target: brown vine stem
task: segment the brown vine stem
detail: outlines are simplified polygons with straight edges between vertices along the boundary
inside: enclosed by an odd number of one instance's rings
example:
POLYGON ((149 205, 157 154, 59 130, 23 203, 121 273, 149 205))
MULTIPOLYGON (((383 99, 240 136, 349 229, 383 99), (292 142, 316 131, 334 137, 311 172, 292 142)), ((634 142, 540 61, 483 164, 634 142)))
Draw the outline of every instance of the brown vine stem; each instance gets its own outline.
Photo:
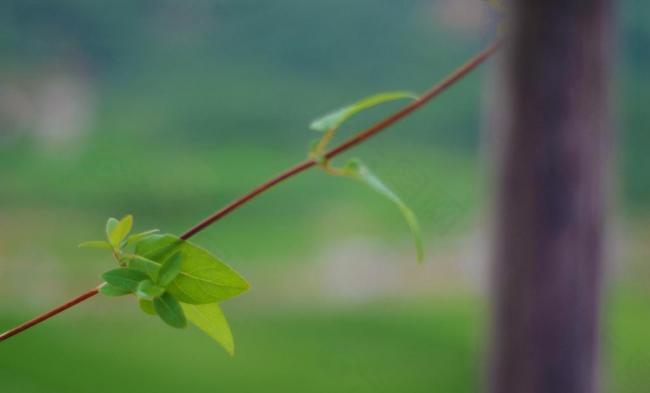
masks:
MULTIPOLYGON (((430 101, 466 75, 486 60, 502 46, 503 40, 498 40, 482 51, 477 54, 419 97, 398 111, 357 134, 326 153, 323 157, 330 159, 342 153, 373 136, 398 121, 404 118, 430 101)), ((181 239, 188 239, 267 190, 289 178, 315 166, 317 162, 311 159, 302 162, 260 185, 238 198, 203 220, 182 235, 181 239)), ((98 288, 93 288, 85 293, 0 335, 1 342, 36 325, 98 294, 98 288)))
POLYGON ((32 327, 78 304, 98 294, 98 288, 94 288, 90 290, 41 315, 16 327, 0 335, 0 341, 3 341, 32 327))

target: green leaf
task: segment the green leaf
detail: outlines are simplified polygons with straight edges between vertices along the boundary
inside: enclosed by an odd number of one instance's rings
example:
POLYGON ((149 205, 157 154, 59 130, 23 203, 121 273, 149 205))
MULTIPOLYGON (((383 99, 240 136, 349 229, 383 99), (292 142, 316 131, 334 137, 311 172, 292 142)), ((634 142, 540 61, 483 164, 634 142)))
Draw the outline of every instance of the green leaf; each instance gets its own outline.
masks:
POLYGON ((339 128, 343 123, 356 114, 364 110, 386 102, 403 99, 417 99, 418 96, 415 93, 399 91, 400 92, 391 92, 381 93, 367 97, 361 100, 347 106, 334 111, 324 116, 313 121, 309 126, 312 130, 324 132, 333 129, 339 128))
POLYGON ((139 302, 140 309, 145 313, 149 315, 153 315, 153 316, 157 315, 157 313, 154 306, 153 301, 145 299, 140 299, 139 302))
POLYGON ((104 273, 101 277, 108 283, 125 291, 135 292, 138 288, 139 282, 148 279, 147 275, 137 270, 129 268, 117 268, 104 273))
POLYGON ((105 249, 112 249, 112 246, 107 241, 99 240, 97 241, 89 241, 83 242, 78 245, 79 248, 86 248, 105 249))
POLYGON ((136 253, 148 260, 153 261, 159 265, 176 252, 181 257, 181 271, 177 276, 166 289, 182 302, 192 304, 204 304, 224 300, 239 295, 249 288, 248 282, 233 269, 206 250, 187 241, 182 240, 175 236, 167 234, 168 235, 155 235, 139 243, 136 248, 136 253))
POLYGON ((119 287, 114 286, 108 283, 103 283, 98 289, 99 293, 111 297, 116 297, 126 295, 131 293, 131 291, 123 289, 119 287))
POLYGON ((143 240, 155 234, 160 231, 157 229, 152 229, 154 230, 150 230, 131 235, 126 241, 126 246, 130 246, 138 243, 138 242, 143 240))
POLYGON ((109 238, 109 243, 113 244, 110 241, 111 235, 115 230, 120 221, 115 218, 112 217, 107 220, 106 227, 106 235, 108 240, 109 238))
POLYGON ((151 280, 145 279, 139 283, 137 289, 136 293, 138 297, 147 299, 148 298, 154 298, 160 296, 165 292, 165 288, 155 285, 151 280))
POLYGON ((161 265, 160 263, 135 254, 127 254, 123 256, 127 261, 127 266, 132 269, 139 271, 147 275, 152 281, 157 282, 158 280, 158 275, 161 265))
POLYGON ((231 330, 227 321, 220 307, 217 303, 212 303, 200 305, 193 305, 181 303, 182 307, 188 320, 220 344, 231 356, 234 355, 234 342, 231 330))
POLYGON ((111 245, 115 248, 119 248, 122 242, 126 237, 132 228, 133 222, 133 215, 128 215, 123 218, 116 224, 112 224, 110 232, 108 232, 108 239, 111 245))
POLYGON ((376 176, 364 165, 358 160, 352 160, 347 163, 344 169, 347 175, 364 183, 374 190, 394 203, 399 209, 410 228, 415 244, 418 262, 423 260, 423 251, 420 228, 416 216, 408 206, 376 176))
POLYGON ((176 252, 176 253, 172 255, 163 262, 158 275, 158 282, 161 286, 166 287, 178 276, 181 271, 182 260, 180 252, 176 252))
POLYGON ((169 293, 165 293, 160 297, 154 299, 153 303, 155 310, 162 320, 171 326, 177 328, 182 328, 186 326, 187 322, 182 308, 180 304, 173 295, 169 293))

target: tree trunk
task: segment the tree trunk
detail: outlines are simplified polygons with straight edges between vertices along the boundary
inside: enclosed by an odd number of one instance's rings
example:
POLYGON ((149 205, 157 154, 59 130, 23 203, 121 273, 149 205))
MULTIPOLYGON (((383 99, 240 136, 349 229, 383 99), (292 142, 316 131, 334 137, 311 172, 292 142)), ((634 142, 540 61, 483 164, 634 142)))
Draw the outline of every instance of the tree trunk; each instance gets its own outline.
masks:
POLYGON ((609 96, 609 62, 613 0, 512 0, 511 9, 510 40, 502 69, 507 99, 501 118, 506 120, 500 145, 497 200, 496 236, 494 249, 495 289, 494 344, 490 363, 492 368, 490 389, 492 393, 592 393, 598 391, 599 351, 599 298, 604 255, 607 182, 610 142, 609 96))

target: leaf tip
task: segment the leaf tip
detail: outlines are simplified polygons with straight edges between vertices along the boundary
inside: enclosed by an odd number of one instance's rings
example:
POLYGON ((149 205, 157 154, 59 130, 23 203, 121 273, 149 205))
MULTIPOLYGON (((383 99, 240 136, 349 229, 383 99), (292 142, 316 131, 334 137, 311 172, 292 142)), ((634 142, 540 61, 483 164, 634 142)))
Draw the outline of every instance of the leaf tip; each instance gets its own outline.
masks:
POLYGON ((223 345, 222 343, 222 346, 227 353, 230 357, 234 357, 235 355, 235 346, 233 341, 232 344, 233 345, 223 345))
POLYGON ((252 286, 251 285, 246 279, 242 277, 243 284, 242 289, 242 293, 246 292, 250 290, 252 286))

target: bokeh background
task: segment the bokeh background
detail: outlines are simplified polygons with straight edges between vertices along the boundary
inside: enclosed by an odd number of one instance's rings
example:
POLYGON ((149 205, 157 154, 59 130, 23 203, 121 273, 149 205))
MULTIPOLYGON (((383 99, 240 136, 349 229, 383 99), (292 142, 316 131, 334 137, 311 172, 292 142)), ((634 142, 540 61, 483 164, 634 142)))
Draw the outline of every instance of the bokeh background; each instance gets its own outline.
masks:
MULTIPOLYGON (((4 330, 99 283, 99 274, 113 265, 107 254, 75 248, 80 241, 101 238, 106 217, 134 213, 137 228, 179 233, 243 192, 305 157, 310 142, 318 136, 307 128, 312 119, 366 95, 386 90, 422 91, 493 39, 497 15, 480 0, 278 0, 106 1, 90 0, 3 0, 0 5, 0 330, 4 330)), ((289 392, 476 392, 485 377, 489 309, 488 252, 490 205, 490 152, 484 147, 486 114, 481 103, 493 97, 489 65, 463 80, 434 103, 346 156, 360 157, 415 209, 424 230, 427 263, 417 266, 406 226, 394 206, 358 184, 311 171, 278 187, 197 236, 195 241, 223 257, 253 283, 252 291, 223 305, 235 334, 237 354, 233 359, 197 330, 176 331, 139 312, 133 299, 94 299, 0 345, 0 391, 10 393, 184 391, 289 392)), ((618 154, 612 191, 611 250, 604 325, 604 379, 608 392, 645 392, 650 384, 650 247, 649 116, 645 106, 650 99, 650 5, 641 0, 620 1, 617 64, 618 154)), ((342 133, 347 135, 397 108, 389 104, 353 119, 342 133)))

